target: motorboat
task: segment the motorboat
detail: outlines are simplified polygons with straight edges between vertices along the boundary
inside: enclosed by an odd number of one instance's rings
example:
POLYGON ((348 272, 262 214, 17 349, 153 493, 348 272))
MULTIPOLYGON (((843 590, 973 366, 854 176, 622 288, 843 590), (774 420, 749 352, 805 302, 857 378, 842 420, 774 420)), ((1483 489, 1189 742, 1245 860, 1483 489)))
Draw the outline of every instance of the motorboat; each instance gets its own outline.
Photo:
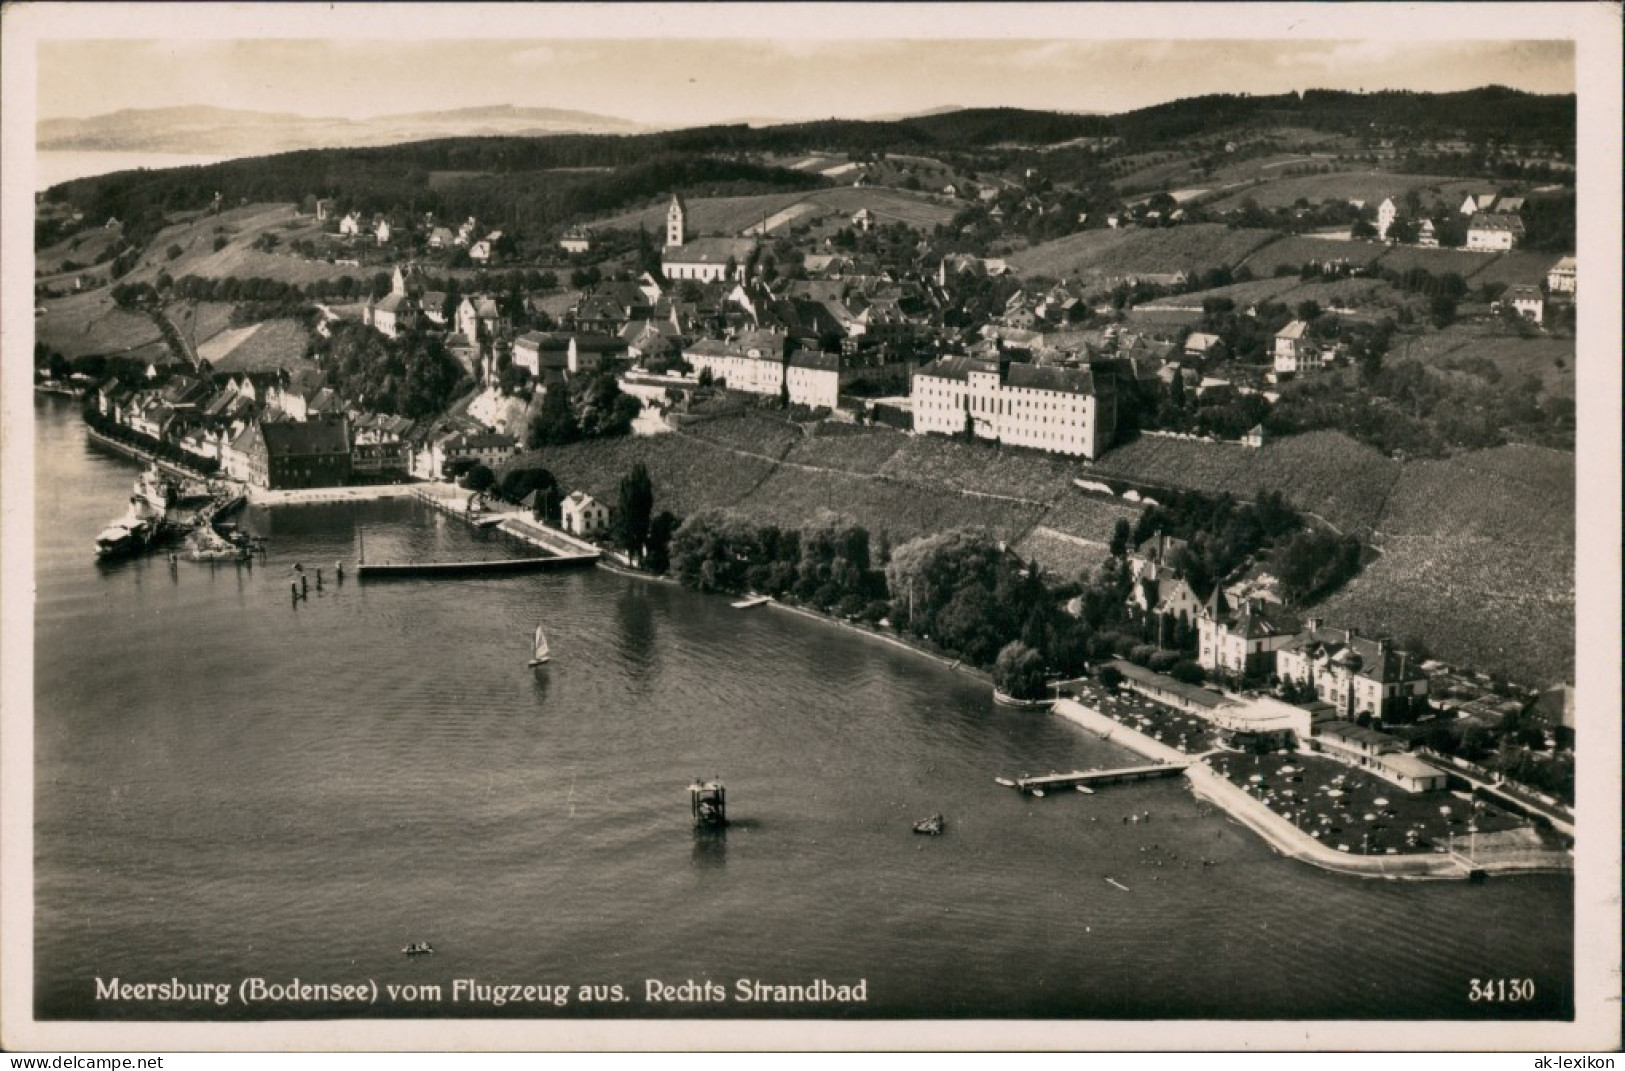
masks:
POLYGON ((434 951, 428 942, 414 942, 402 948, 403 955, 411 956, 432 955, 434 951))
POLYGON ((939 813, 917 821, 913 826, 913 831, 917 834, 934 836, 941 835, 945 830, 946 825, 944 816, 939 813))

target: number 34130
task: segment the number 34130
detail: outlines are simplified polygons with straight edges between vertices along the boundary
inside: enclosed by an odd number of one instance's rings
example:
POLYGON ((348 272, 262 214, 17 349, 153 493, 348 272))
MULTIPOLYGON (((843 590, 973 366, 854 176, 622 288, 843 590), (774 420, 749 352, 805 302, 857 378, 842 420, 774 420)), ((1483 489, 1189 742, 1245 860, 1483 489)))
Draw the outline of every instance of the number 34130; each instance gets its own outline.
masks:
POLYGON ((1487 979, 1472 978, 1470 982, 1468 998, 1473 1003, 1485 1002, 1502 1003, 1526 1002, 1534 999, 1536 991, 1535 982, 1531 979, 1509 979, 1505 978, 1487 979))

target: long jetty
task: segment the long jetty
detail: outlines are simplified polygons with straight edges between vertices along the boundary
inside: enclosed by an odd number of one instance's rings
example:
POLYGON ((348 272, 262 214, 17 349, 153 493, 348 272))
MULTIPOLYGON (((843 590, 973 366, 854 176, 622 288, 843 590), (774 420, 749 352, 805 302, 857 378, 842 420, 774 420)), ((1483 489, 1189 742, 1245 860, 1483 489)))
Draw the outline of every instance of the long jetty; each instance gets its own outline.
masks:
POLYGON ((468 561, 380 563, 362 561, 356 566, 359 579, 407 579, 493 576, 557 570, 596 564, 601 553, 589 544, 547 530, 526 520, 522 513, 499 511, 470 511, 457 505, 455 498, 415 488, 412 495, 437 509, 479 528, 493 527, 507 535, 540 548, 547 553, 529 557, 468 561))
POLYGON ((1161 763, 1100 770, 1081 771, 1017 778, 1014 783, 1016 788, 1025 793, 1077 787, 1091 787, 1125 782, 1149 780, 1182 774, 1191 763, 1161 763))
POLYGON ((361 579, 395 579, 469 577, 545 571, 589 565, 596 562, 598 556, 591 554, 574 554, 473 561, 386 563, 358 563, 357 574, 361 579))

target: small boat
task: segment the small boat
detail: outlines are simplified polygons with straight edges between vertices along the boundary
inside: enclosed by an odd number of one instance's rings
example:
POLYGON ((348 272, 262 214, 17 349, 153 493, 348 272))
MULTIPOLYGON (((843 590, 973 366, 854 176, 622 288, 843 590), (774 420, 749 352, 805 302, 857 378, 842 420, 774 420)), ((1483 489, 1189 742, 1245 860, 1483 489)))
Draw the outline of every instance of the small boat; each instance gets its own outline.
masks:
POLYGON ((435 952, 428 942, 413 942, 402 949, 403 954, 410 956, 429 955, 435 952))
POLYGON ((996 777, 995 780, 997 784, 1006 787, 1016 787, 1016 782, 1004 777, 996 777))
POLYGON ((1077 792, 1087 795, 1093 795, 1095 790, 1085 785, 1077 785, 1075 787, 1077 792))
POLYGON ((1107 877, 1105 880, 1110 884, 1122 891, 1128 892, 1132 890, 1118 882, 1114 879, 1107 877))
POLYGON ((915 822, 912 829, 917 834, 934 836, 941 835, 945 830, 945 817, 939 813, 915 822))
POLYGON ((538 625, 534 634, 533 656, 528 663, 529 668, 539 666, 550 661, 550 652, 549 645, 542 627, 538 625))
POLYGON ((732 608, 739 609, 749 609, 763 605, 771 601, 771 597, 767 595, 748 594, 743 598, 731 603, 732 608))
POLYGON ((1042 799, 1045 795, 1044 789, 1039 788, 1035 788, 1031 790, 1031 794, 1042 799))

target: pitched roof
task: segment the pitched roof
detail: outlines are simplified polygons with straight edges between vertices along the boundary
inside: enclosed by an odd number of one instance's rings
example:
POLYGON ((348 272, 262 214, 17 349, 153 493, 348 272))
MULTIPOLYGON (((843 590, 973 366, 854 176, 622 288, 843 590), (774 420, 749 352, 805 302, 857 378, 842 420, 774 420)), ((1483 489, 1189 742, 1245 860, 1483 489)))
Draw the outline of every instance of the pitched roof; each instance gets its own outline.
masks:
POLYGON ((1309 325, 1303 320, 1294 320, 1277 332, 1275 337, 1279 339, 1295 340, 1303 337, 1309 325))
POLYGON ((710 238, 698 238, 679 246, 668 247, 662 252, 663 263, 694 264, 725 264, 730 257, 741 264, 755 248, 757 243, 754 239, 710 238))
POLYGON ((1298 620, 1280 609, 1259 600, 1243 603, 1225 624, 1226 630, 1245 639, 1255 639, 1294 634, 1302 627, 1298 620))
POLYGON ((1386 642, 1359 635, 1348 629, 1322 627, 1301 632, 1285 649, 1308 655, 1324 657, 1346 666, 1354 675, 1379 683, 1399 683, 1425 679, 1426 674, 1420 669, 1420 660, 1412 659, 1386 642))
POLYGON ((578 490, 573 492, 564 499, 564 506, 580 510, 589 506, 603 506, 599 502, 586 492, 578 490))
POLYGON ((1088 370, 1053 366, 1043 366, 1026 363, 1012 363, 1009 367, 1005 382, 1010 387, 1054 392, 1091 395, 1095 393, 1095 385, 1092 373, 1088 370))
POLYGON ((801 350, 792 355, 789 362, 791 367, 838 373, 841 367, 840 354, 809 350, 801 350))
POLYGON ((1399 741, 1393 736, 1343 720, 1329 720, 1318 725, 1315 730, 1316 735, 1336 737, 1343 740, 1376 748, 1387 746, 1399 748, 1399 741))
POLYGON ((1469 231, 1506 231, 1515 234, 1523 234, 1524 226, 1520 216, 1506 213, 1496 213, 1482 213, 1474 217, 1469 226, 1469 231))
POLYGON ((997 372, 997 362, 965 356, 943 356, 917 369, 913 375, 964 381, 970 372, 997 372))

